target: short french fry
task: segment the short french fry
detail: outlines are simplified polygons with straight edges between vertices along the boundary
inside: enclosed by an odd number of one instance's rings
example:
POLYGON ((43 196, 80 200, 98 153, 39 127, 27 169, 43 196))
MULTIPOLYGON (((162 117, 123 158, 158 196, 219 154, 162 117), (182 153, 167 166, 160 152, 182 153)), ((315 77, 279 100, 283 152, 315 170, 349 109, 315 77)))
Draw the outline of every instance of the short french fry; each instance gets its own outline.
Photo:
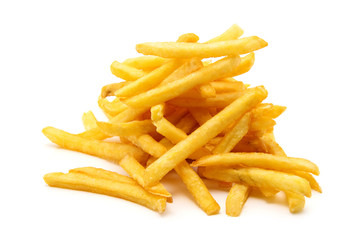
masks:
POLYGON ((135 107, 143 107, 156 105, 176 97, 198 85, 212 81, 219 78, 224 75, 231 71, 239 64, 240 60, 240 56, 236 56, 232 57, 227 57, 220 60, 210 65, 200 69, 197 71, 190 74, 183 78, 174 81, 162 86, 157 87, 144 93, 137 95, 126 100, 125 103, 130 106, 135 107))
POLYGON ((144 120, 142 121, 133 121, 125 123, 113 123, 101 122, 97 122, 97 125, 106 135, 111 136, 124 136, 139 135, 151 132, 154 132, 156 129, 151 120, 144 120))
POLYGON ((190 58, 195 57, 202 58, 219 57, 231 55, 237 55, 249 53, 265 47, 269 44, 261 38, 254 36, 234 40, 222 41, 218 42, 206 43, 195 43, 173 42, 151 42, 139 44, 136 45, 136 50, 140 53, 147 55, 152 55, 164 57, 169 58, 190 58))
POLYGON ((271 170, 267 170, 259 168, 240 168, 238 169, 214 167, 206 167, 202 169, 202 175, 205 177, 210 179, 228 182, 244 183, 248 185, 257 187, 262 188, 269 188, 276 189, 281 191, 288 192, 298 193, 308 197, 312 196, 311 195, 311 189, 308 181, 303 178, 290 174, 282 172, 271 170))
POLYGON ((303 210, 305 203, 305 198, 302 194, 290 192, 285 192, 288 202, 290 212, 293 213, 297 213, 303 210))
POLYGON ((216 155, 206 156, 192 163, 192 166, 231 166, 240 165, 252 167, 257 167, 269 169, 285 171, 286 170, 296 170, 310 172, 318 176, 319 172, 318 166, 313 163, 312 162, 302 158, 296 158, 280 156, 264 153, 224 153, 216 155))
POLYGON ((264 87, 257 87, 246 90, 244 95, 243 95, 228 106, 208 121, 193 132, 185 139, 177 144, 171 149, 148 167, 145 172, 145 186, 151 186, 159 182, 165 175, 182 161, 186 159, 189 155, 207 143, 208 141, 216 136, 226 127, 234 121, 242 116, 252 108, 261 102, 267 96, 267 92, 264 87))
POLYGON ((178 38, 177 42, 189 42, 193 43, 198 41, 199 39, 199 38, 196 34, 192 33, 187 33, 182 35, 178 38))
POLYGON ((222 139, 221 142, 218 143, 213 150, 213 154, 227 153, 231 151, 241 139, 245 136, 249 129, 250 119, 250 113, 246 113, 233 127, 222 139))
MULTIPOLYGON (((143 176, 144 174, 145 169, 144 168, 134 157, 127 155, 119 162, 120 166, 134 179, 142 186, 144 186, 143 176)), ((165 197, 167 197, 169 202, 172 202, 172 196, 164 187, 161 183, 146 189, 149 192, 153 194, 165 197)))
POLYGON ((262 103, 252 110, 252 117, 255 118, 267 117, 270 118, 276 118, 283 113, 286 109, 286 107, 277 105, 275 105, 268 103, 262 103))
POLYGON ((84 153, 95 156, 112 161, 118 163, 124 156, 129 155, 133 156, 140 161, 144 160, 147 156, 143 151, 132 145, 128 144, 117 143, 111 142, 104 142, 104 141, 88 139, 80 137, 52 127, 45 127, 42 131, 45 136, 51 141, 59 146, 67 149, 84 153))
POLYGON ((166 198, 154 195, 148 192, 141 187, 133 184, 123 183, 116 181, 109 180, 101 178, 92 177, 85 174, 77 173, 49 173, 44 176, 44 181, 50 186, 90 192, 102 194, 120 198, 131 201, 144 206, 160 213, 164 212, 166 205, 166 198))
POLYGON ((249 194, 250 188, 244 184, 236 183, 231 188, 228 194, 226 201, 226 214, 230 216, 236 217, 239 216, 245 203, 247 199, 249 194))
POLYGON ((144 71, 141 70, 118 62, 119 61, 114 61, 111 65, 111 71, 114 75, 127 81, 134 81, 144 76, 145 75, 144 71))
POLYGON ((96 128, 97 126, 97 120, 94 115, 92 111, 87 111, 89 112, 84 113, 82 117, 83 127, 84 125, 85 130, 89 130, 93 128, 96 128))

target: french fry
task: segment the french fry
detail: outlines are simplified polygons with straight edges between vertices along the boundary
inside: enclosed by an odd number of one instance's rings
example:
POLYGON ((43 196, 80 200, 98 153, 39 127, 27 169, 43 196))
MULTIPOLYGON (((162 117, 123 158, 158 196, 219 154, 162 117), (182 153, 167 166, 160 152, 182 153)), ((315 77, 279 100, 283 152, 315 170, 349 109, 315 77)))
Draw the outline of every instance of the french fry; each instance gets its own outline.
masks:
POLYGON ((112 142, 104 142, 104 141, 88 139, 80 137, 52 127, 45 127, 42 132, 49 140, 63 148, 84 153, 95 156, 118 163, 122 158, 128 154, 134 157, 139 160, 144 160, 147 156, 144 152, 136 147, 129 144, 116 143, 112 142))
POLYGON ((245 85, 241 82, 230 82, 218 81, 214 81, 209 84, 215 89, 216 93, 220 93, 233 92, 237 91, 240 92, 244 91, 246 89, 245 85))
POLYGON ((312 189, 320 193, 322 193, 322 190, 319 184, 313 176, 309 173, 301 171, 287 171, 290 173, 303 178, 307 180, 309 183, 312 189))
POLYGON ((200 93, 200 95, 204 98, 209 98, 214 97, 216 96, 216 92, 215 90, 210 83, 206 83, 201 85, 197 88, 200 93))
POLYGON ((254 64, 255 60, 255 56, 254 52, 252 52, 246 56, 242 58, 240 64, 230 73, 225 77, 232 77, 237 76, 243 74, 247 72, 251 69, 254 64))
POLYGON ((257 119, 258 118, 268 117, 269 118, 276 118, 282 114, 286 109, 286 107, 277 105, 275 105, 268 103, 262 103, 252 110, 252 117, 257 119))
POLYGON ((259 188, 260 192, 266 197, 268 198, 273 197, 280 191, 270 188, 259 188))
POLYGON ((231 27, 222 34, 214 38, 209 40, 206 42, 205 43, 219 42, 221 41, 237 39, 242 35, 243 35, 244 31, 236 24, 233 24, 231 27))
POLYGON ((180 66, 181 66, 183 62, 179 60, 169 60, 169 61, 160 67, 154 70, 148 74, 144 76, 116 91, 115 94, 118 97, 129 97, 138 94, 142 93, 156 86, 160 83, 168 76, 180 66))
POLYGON ((128 84, 130 83, 128 82, 120 82, 118 83, 113 83, 103 86, 101 90, 101 98, 105 98, 109 96, 114 96, 114 93, 119 89, 128 84))
POLYGON ((241 139, 245 136, 249 129, 250 119, 250 113, 246 113, 233 127, 222 139, 215 147, 213 150, 213 154, 227 153, 231 151, 241 139))
POLYGON ((224 168, 206 167, 202 169, 202 175, 210 179, 228 182, 243 183, 252 186, 264 188, 269 188, 276 189, 281 191, 288 192, 298 193, 308 197, 312 196, 311 195, 311 189, 309 185, 308 181, 303 178, 290 174, 282 172, 272 170, 268 170, 257 168, 238 168, 240 169, 224 168))
MULTIPOLYGON (((139 184, 144 188, 144 184, 143 177, 145 169, 144 168, 134 157, 127 155, 119 162, 119 165, 139 184)), ((146 189, 149 192, 153 194, 161 196, 166 197, 168 202, 172 202, 172 196, 164 187, 161 183, 146 189)))
POLYGON ((129 58, 122 62, 125 65, 139 69, 145 70, 154 69, 161 66, 162 65, 167 62, 167 59, 155 56, 142 56, 134 58, 129 58))
POLYGON ((163 155, 167 150, 164 146, 160 144, 148 134, 141 134, 143 135, 135 136, 127 136, 126 138, 135 145, 137 146, 147 153, 157 158, 163 155))
POLYGON ((245 91, 245 94, 225 108, 211 119, 201 126, 187 137, 186 139, 180 142, 148 167, 145 172, 145 186, 151 186, 156 184, 165 175, 182 161, 186 159, 189 155, 207 143, 207 142, 218 134, 229 124, 242 116, 252 108, 266 98, 267 92, 264 87, 256 87, 245 91))
POLYGON ((214 97, 200 99, 190 98, 175 98, 167 102, 168 103, 172 105, 180 107, 193 108, 206 108, 213 107, 222 108, 228 105, 242 95, 242 93, 240 92, 233 92, 231 93, 224 93, 218 94, 214 97))
POLYGON ((49 173, 44 176, 44 181, 50 186, 90 192, 107 195, 124 199, 137 203, 157 212, 161 213, 165 211, 166 205, 166 198, 154 195, 146 191, 141 187, 133 184, 123 183, 116 181, 109 180, 101 178, 92 177, 85 174, 77 173, 49 173))
POLYGON ((210 119, 212 118, 211 114, 210 114, 208 109, 206 108, 189 108, 190 113, 191 113, 194 118, 198 123, 200 126, 206 122, 210 119))
POLYGON ((69 170, 69 173, 80 173, 85 174, 91 177, 101 178, 105 179, 119 182, 124 183, 132 184, 137 185, 138 183, 133 179, 129 177, 119 174, 118 173, 102 169, 103 168, 87 167, 79 167, 81 168, 77 168, 69 170))
POLYGON ((305 198, 302 194, 290 192, 285 192, 288 202, 289 209, 291 213, 296 213, 302 211, 304 207, 305 203, 305 198))
POLYGON ((97 125, 106 135, 111 136, 124 136, 139 135, 154 132, 156 129, 151 120, 145 120, 141 121, 133 121, 125 123, 113 123, 101 122, 97 122, 97 125))
POLYGON ((240 56, 235 56, 233 57, 227 57, 220 60, 210 65, 200 69, 185 77, 174 81, 162 86, 153 89, 141 94, 137 95, 126 100, 125 103, 130 106, 135 107, 144 107, 148 106, 150 107, 166 101, 178 96, 192 88, 200 84, 206 83, 219 78, 224 75, 231 71, 239 64, 240 60, 240 56))
POLYGON ((192 33, 187 33, 182 35, 178 38, 177 42, 187 42, 194 43, 198 41, 199 39, 199 38, 196 34, 192 33))
POLYGON ((249 130, 251 132, 263 132, 263 133, 270 130, 273 130, 273 128, 276 124, 275 120, 272 119, 267 117, 263 117, 256 119, 252 119, 249 130))
POLYGON ((111 102, 110 102, 105 98, 99 98, 98 101, 98 105, 103 111, 109 119, 112 118, 122 112, 126 110, 128 106, 126 105, 117 98, 116 98, 111 102))
POLYGON ((82 115, 82 119, 83 125, 85 129, 85 130, 89 130, 97 127, 97 123, 96 123, 97 121, 92 111, 89 111, 87 112, 82 115))
POLYGON ((169 58, 190 58, 195 57, 202 58, 219 57, 231 55, 237 55, 249 53, 265 47, 269 44, 261 38, 254 36, 234 40, 222 41, 218 42, 206 43, 195 43, 173 42, 158 42, 152 43, 152 42, 137 44, 136 47, 137 52, 141 53, 145 55, 152 55, 164 57, 169 58))
POLYGON ((247 199, 249 194, 250 188, 244 184, 236 183, 231 188, 228 194, 226 201, 226 214, 230 216, 236 217, 239 216, 245 203, 247 199))
POLYGON ((127 81, 134 81, 144 76, 145 74, 145 72, 141 70, 118 62, 119 61, 114 61, 111 65, 111 70, 112 74, 127 81))
POLYGON ((319 170, 317 166, 313 163, 305 159, 301 158, 294 158, 290 157, 278 156, 270 154, 262 153, 225 153, 216 155, 206 156, 192 163, 192 166, 231 166, 240 165, 252 167, 260 167, 268 169, 279 170, 283 171, 288 170, 294 170, 310 172, 316 175, 319 175, 319 170))

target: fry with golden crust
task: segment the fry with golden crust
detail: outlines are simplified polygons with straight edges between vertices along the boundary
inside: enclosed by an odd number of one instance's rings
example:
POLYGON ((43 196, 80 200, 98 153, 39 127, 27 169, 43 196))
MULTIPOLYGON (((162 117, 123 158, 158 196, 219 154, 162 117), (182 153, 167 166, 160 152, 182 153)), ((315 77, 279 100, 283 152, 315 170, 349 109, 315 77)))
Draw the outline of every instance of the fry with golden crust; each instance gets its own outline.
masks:
POLYGON ((226 214, 230 216, 236 217, 239 216, 246 201, 248 197, 250 191, 249 187, 243 184, 237 183, 235 183, 231 188, 227 196, 226 201, 226 214))

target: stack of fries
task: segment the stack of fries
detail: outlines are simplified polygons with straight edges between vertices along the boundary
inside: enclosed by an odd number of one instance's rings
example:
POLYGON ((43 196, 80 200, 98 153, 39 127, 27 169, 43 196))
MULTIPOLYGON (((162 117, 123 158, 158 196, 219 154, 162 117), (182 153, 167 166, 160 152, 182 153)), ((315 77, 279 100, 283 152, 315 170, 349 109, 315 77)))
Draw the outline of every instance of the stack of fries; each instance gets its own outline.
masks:
POLYGON ((285 107, 262 102, 267 96, 267 90, 262 86, 251 88, 246 84, 233 78, 249 71, 254 63, 255 56, 253 52, 268 45, 265 41, 255 36, 238 39, 244 32, 236 24, 221 35, 204 43, 197 43, 199 39, 195 34, 184 34, 175 42, 142 43, 136 46, 137 51, 145 55, 120 62, 114 61, 111 66, 112 73, 124 81, 103 86, 98 102, 109 122, 98 122, 92 112, 87 112, 83 116, 85 131, 79 134, 73 134, 51 127, 44 128, 42 133, 54 143, 64 148, 89 154, 113 161, 124 169, 130 176, 125 176, 99 168, 87 167, 73 169, 66 173, 49 173, 44 176, 45 182, 51 186, 87 191, 118 197, 137 203, 161 213, 165 210, 167 202, 172 203, 172 196, 160 182, 166 174, 173 170, 178 174, 200 208, 208 215, 216 214, 220 211, 220 207, 208 190, 201 178, 211 179, 229 187, 229 192, 226 199, 226 213, 230 216, 239 216, 251 190, 261 192, 267 197, 272 197, 280 191, 284 192, 288 201, 290 212, 298 212, 303 209, 306 197, 311 197, 311 189, 321 192, 321 188, 313 176, 319 174, 319 168, 307 159, 288 157, 275 140, 273 132, 276 118, 284 111, 285 107), (216 61, 209 59, 217 57, 224 57, 216 61), (118 141, 104 141, 111 137, 118 141))

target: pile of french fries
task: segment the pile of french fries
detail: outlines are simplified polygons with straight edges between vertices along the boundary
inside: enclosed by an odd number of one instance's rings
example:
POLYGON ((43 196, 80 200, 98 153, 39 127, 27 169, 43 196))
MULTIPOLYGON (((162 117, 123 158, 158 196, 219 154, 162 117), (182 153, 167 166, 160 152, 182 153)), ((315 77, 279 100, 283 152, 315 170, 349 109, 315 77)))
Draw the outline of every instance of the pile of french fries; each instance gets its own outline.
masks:
POLYGON ((173 170, 178 174, 197 204, 207 215, 219 214, 220 208, 204 183, 203 179, 208 179, 218 182, 220 187, 229 189, 226 201, 226 215, 238 217, 251 191, 259 191, 267 198, 272 197, 280 191, 284 192, 288 202, 290 213, 300 212, 304 207, 306 197, 311 197, 311 189, 321 192, 321 188, 313 176, 319 174, 319 169, 315 164, 305 159, 287 156, 274 138, 273 129, 276 123, 275 119, 284 111, 285 107, 262 102, 267 98, 267 90, 262 86, 252 87, 233 78, 249 71, 253 65, 255 57, 254 52, 268 45, 265 41, 256 36, 240 38, 244 31, 239 26, 233 25, 226 32, 204 43, 198 43, 199 37, 191 33, 180 36, 176 42, 161 42, 137 44, 136 49, 142 56, 111 63, 111 72, 123 81, 106 85, 102 88, 98 103, 109 121, 105 122, 98 121, 91 111, 83 114, 84 133, 73 134, 51 127, 44 128, 43 133, 52 142, 64 148, 92 155, 112 161, 122 167, 129 176, 123 175, 98 168, 88 167, 73 169, 66 173, 49 173, 44 176, 45 182, 51 186, 93 192, 122 198, 139 204, 161 213, 165 211, 166 203, 172 203, 172 194, 160 183, 164 176, 173 170))

